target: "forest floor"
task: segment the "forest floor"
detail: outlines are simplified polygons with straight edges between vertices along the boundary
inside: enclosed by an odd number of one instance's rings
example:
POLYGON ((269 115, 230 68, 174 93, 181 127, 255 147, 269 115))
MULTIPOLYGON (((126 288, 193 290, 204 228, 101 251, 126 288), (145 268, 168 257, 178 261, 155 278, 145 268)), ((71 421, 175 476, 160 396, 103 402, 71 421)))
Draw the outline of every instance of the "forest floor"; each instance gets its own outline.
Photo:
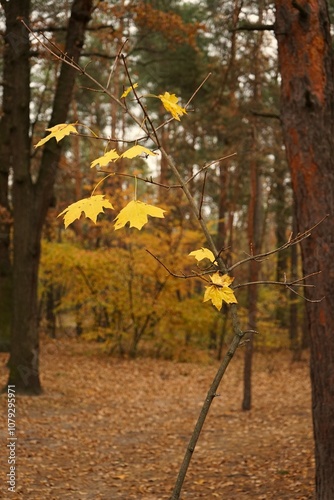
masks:
MULTIPOLYGON (((97 346, 72 340, 56 341, 43 339, 41 349, 41 377, 44 393, 38 397, 16 396, 16 493, 7 492, 6 475, 9 471, 7 441, 7 394, 1 396, 0 498, 32 500, 62 499, 81 500, 161 500, 169 498, 182 458, 199 411, 217 367, 217 363, 207 364, 178 363, 151 359, 119 360, 99 353, 97 346)), ((241 412, 242 386, 242 349, 231 363, 219 391, 220 395, 214 401, 193 458, 183 490, 182 499, 267 500, 300 500, 313 498, 314 466, 308 362, 291 363, 291 353, 256 354, 254 360, 253 391, 253 409, 249 412, 241 412)), ((6 382, 6 355, 2 353, 0 381, 3 386, 6 382)))

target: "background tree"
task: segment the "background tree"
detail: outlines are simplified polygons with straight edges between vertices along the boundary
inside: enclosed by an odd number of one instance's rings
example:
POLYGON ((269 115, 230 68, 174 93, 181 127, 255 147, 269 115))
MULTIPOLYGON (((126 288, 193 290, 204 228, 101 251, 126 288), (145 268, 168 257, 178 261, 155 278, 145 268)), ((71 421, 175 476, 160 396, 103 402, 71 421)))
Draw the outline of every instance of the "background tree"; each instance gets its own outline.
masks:
MULTIPOLYGON (((22 30, 21 18, 29 22, 31 5, 29 0, 1 1, 5 13, 6 25, 4 67, 3 72, 5 85, 4 90, 5 113, 3 119, 9 132, 2 138, 9 165, 6 178, 1 180, 8 183, 9 168, 13 173, 12 200, 13 230, 13 290, 12 327, 9 384, 15 384, 17 391, 39 393, 41 389, 39 374, 39 343, 37 325, 37 295, 38 273, 42 229, 47 211, 52 201, 54 184, 61 150, 59 145, 51 144, 44 148, 38 172, 32 172, 31 165, 30 104, 30 48, 29 37, 22 30)), ((91 16, 92 0, 73 0, 65 45, 67 54, 77 62, 83 45, 85 28, 91 16)), ((62 65, 59 76, 54 100, 50 126, 66 121, 74 83, 75 72, 66 65, 62 65)))
POLYGON ((302 250, 303 268, 305 274, 322 271, 316 280, 317 286, 314 290, 309 289, 307 307, 311 349, 312 404, 315 442, 316 472, 316 494, 318 500, 331 500, 334 496, 334 299, 333 287, 334 265, 334 91, 333 53, 328 8, 326 0, 317 0, 309 3, 291 2, 287 0, 276 0, 276 24, 275 31, 278 43, 280 70, 282 79, 281 94, 281 112, 286 150, 291 173, 296 203, 296 214, 298 230, 302 231, 328 214, 326 221, 317 228, 312 238, 303 241, 301 245, 302 250), (311 302, 320 297, 326 298, 319 303, 311 302))

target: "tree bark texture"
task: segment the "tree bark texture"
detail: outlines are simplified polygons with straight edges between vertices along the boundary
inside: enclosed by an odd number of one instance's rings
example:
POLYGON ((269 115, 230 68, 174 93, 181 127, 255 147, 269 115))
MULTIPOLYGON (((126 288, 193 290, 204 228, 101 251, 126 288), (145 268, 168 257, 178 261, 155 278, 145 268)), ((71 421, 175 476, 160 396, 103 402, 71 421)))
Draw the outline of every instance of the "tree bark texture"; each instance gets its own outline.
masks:
POLYGON ((327 4, 325 0, 294 1, 288 0, 276 0, 276 22, 275 31, 278 43, 280 69, 282 81, 281 96, 281 108, 284 138, 295 198, 298 229, 301 233, 328 214, 328 218, 315 230, 311 237, 301 242, 304 274, 322 271, 315 281, 316 289, 307 289, 307 297, 312 300, 325 296, 324 300, 319 303, 307 302, 307 309, 311 343, 311 367, 312 397, 316 466, 316 494, 318 500, 332 500, 334 496, 334 296, 333 288, 334 268, 334 104, 333 53, 327 4))
POLYGON ((4 40, 3 59, 3 84, 2 107, 2 114, 0 122, 0 350, 9 352, 10 344, 11 316, 12 306, 12 268, 10 250, 10 237, 12 222, 12 216, 8 196, 9 170, 11 158, 10 139, 10 127, 12 104, 13 90, 12 83, 13 79, 12 72, 11 56, 12 52, 10 42, 14 43, 15 41, 11 36, 12 27, 7 24, 4 40))
MULTIPOLYGON (((15 384, 17 392, 37 393, 41 391, 39 372, 38 303, 37 296, 38 274, 41 236, 44 220, 53 195, 53 187, 61 151, 60 147, 53 141, 48 142, 44 148, 38 178, 34 183, 30 170, 30 128, 29 115, 30 93, 30 48, 28 35, 24 38, 19 18, 29 19, 30 4, 28 0, 13 0, 2 3, 5 9, 7 29, 12 40, 22 41, 19 43, 9 43, 12 84, 10 131, 11 164, 13 169, 13 212, 14 228, 13 247, 14 251, 13 268, 13 306, 9 384, 15 384)), ((78 61, 84 39, 85 28, 89 20, 92 7, 92 0, 73 0, 65 47, 65 51, 74 61, 78 61)), ((66 121, 75 79, 75 70, 62 63, 53 105, 53 110, 50 126, 66 121)))

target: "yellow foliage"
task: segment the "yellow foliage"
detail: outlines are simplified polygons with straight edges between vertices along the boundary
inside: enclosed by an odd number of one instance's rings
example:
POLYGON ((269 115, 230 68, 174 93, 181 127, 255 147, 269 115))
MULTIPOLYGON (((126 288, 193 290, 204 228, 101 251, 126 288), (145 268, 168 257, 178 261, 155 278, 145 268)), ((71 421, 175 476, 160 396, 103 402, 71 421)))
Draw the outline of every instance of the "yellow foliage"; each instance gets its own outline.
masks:
POLYGON ((49 135, 42 139, 34 146, 35 148, 39 147, 43 145, 52 138, 55 138, 57 142, 58 142, 66 136, 72 133, 74 134, 78 134, 78 133, 75 127, 76 123, 72 123, 74 124, 59 124, 45 130, 52 132, 49 135))
POLYGON ((173 118, 179 121, 180 121, 180 116, 187 113, 185 108, 183 108, 179 105, 177 104, 179 99, 175 94, 170 94, 169 92, 165 92, 163 95, 161 94, 157 96, 161 101, 165 109, 172 114, 173 118))
POLYGON ((143 146, 139 145, 135 145, 129 149, 124 152, 121 156, 122 157, 131 159, 142 154, 150 155, 152 156, 156 156, 156 153, 153 152, 147 148, 143 146))
POLYGON ((106 166, 111 162, 113 162, 117 160, 120 156, 114 148, 106 153, 102 156, 93 161, 90 166, 92 168, 95 166, 100 165, 101 167, 106 166))
POLYGON ((144 225, 148 222, 148 216, 160 218, 164 218, 164 214, 165 210, 155 206, 144 203, 138 200, 132 200, 122 209, 118 215, 115 220, 115 231, 125 226, 129 221, 130 227, 134 227, 141 230, 144 225))
POLYGON ((134 83, 133 86, 129 86, 123 93, 121 96, 121 98, 126 98, 131 91, 133 91, 133 89, 138 87, 138 83, 134 83))
MULTIPOLYGON (((44 242, 39 282, 41 293, 50 288, 54 290, 59 301, 56 313, 75 322, 75 317, 79 317, 83 322, 84 331, 91 340, 96 338, 105 339, 105 348, 111 351, 129 352, 134 342, 139 338, 144 350, 154 355, 164 356, 173 358, 182 352, 189 355, 188 343, 191 342, 191 348, 206 349, 210 331, 217 329, 217 322, 223 321, 213 308, 209 308, 199 302, 203 289, 200 280, 176 280, 168 276, 165 269, 144 250, 148 248, 171 268, 175 267, 175 252, 177 251, 177 266, 186 269, 189 260, 187 256, 190 239, 192 245, 199 243, 200 234, 195 235, 190 231, 175 227, 173 233, 163 232, 153 226, 152 231, 139 232, 114 232, 108 247, 96 248, 92 242, 92 250, 69 243, 54 243, 44 242)), ((105 228, 105 234, 110 234, 110 222, 103 218, 100 229, 105 228)), ((72 238, 72 233, 66 233, 65 238, 72 238)))
POLYGON ((236 300, 233 290, 229 286, 233 281, 235 279, 230 277, 226 274, 222 276, 218 273, 213 274, 210 278, 213 283, 213 285, 205 287, 206 288, 203 301, 205 302, 211 300, 212 304, 220 311, 222 306, 223 301, 229 304, 233 303, 237 303, 237 298, 236 300))
POLYGON ((104 213, 104 208, 114 209, 112 205, 108 200, 106 200, 104 195, 95 195, 88 198, 82 199, 70 205, 63 211, 57 217, 64 215, 64 223, 66 228, 75 220, 80 218, 82 213, 84 212, 85 216, 91 219, 95 224, 99 213, 104 213))
POLYGON ((216 264, 217 265, 215 262, 215 257, 212 251, 206 248, 202 247, 201 248, 201 249, 193 251, 189 253, 189 256, 193 256, 198 261, 200 261, 204 259, 208 259, 211 262, 216 264))

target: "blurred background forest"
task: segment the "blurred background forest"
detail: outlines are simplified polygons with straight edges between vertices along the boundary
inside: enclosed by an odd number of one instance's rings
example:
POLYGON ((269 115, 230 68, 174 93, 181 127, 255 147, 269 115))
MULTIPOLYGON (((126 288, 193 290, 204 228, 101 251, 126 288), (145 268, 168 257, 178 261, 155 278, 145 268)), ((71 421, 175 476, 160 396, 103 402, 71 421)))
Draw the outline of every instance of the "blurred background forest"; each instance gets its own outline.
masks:
MULTIPOLYGON (((264 252, 281 246, 295 229, 292 194, 279 117, 279 78, 276 43, 273 32, 274 13, 270 2, 246 0, 166 1, 98 1, 88 28, 80 62, 99 81, 106 84, 117 54, 122 49, 133 81, 138 82, 140 95, 170 92, 180 96, 183 106, 207 75, 212 74, 194 99, 182 124, 172 120, 161 131, 161 142, 188 179, 210 162, 229 155, 236 155, 216 162, 209 168, 204 195, 202 176, 195 177, 190 187, 199 202, 203 196, 203 213, 210 222, 210 229, 226 261, 231 264, 255 252, 264 252)), ((152 221, 142 230, 113 231, 113 212, 100 216, 96 225, 86 219, 78 220, 66 230, 58 214, 71 203, 88 195, 104 174, 88 167, 92 161, 103 154, 102 143, 80 136, 73 136, 64 142, 53 198, 44 228, 39 283, 39 330, 53 337, 74 336, 101 341, 108 352, 123 355, 149 355, 169 359, 188 360, 199 354, 219 359, 229 334, 228 307, 220 314, 211 306, 202 303, 204 284, 198 280, 175 280, 146 252, 147 248, 177 274, 197 267, 188 253, 206 244, 186 203, 177 191, 139 183, 138 188, 143 201, 156 201, 168 211, 165 221, 152 221)), ((259 348, 291 348, 296 358, 308 344, 304 322, 304 300, 284 288, 260 286, 240 288, 237 292, 241 315, 247 323, 250 314, 256 315, 255 345, 259 348)), ((135 131, 122 111, 102 93, 91 90, 91 82, 77 78, 67 122, 84 124, 97 133, 117 139, 116 148, 122 151, 126 140, 135 138, 135 131)), ((60 63, 32 38, 31 76, 31 136, 34 145, 42 138, 49 121, 60 63)), ((237 268, 235 284, 257 280, 277 280, 300 275, 299 249, 294 246, 255 265, 237 268)), ((41 31, 54 43, 63 48, 70 2, 33 1, 30 25, 35 32, 41 31)), ((162 158, 119 161, 117 170, 155 179, 162 184, 175 184, 162 158)), ((133 180, 114 175, 102 185, 99 192, 109 194, 123 206, 133 194, 133 180)), ((123 64, 117 63, 110 82, 110 91, 119 97, 129 84, 123 64)), ((168 117, 159 100, 146 100, 153 123, 157 126, 168 117)), ((41 158, 41 150, 33 150, 31 165, 37 176, 41 158)), ((4 210, 1 222, 9 227, 12 222, 4 210)))

